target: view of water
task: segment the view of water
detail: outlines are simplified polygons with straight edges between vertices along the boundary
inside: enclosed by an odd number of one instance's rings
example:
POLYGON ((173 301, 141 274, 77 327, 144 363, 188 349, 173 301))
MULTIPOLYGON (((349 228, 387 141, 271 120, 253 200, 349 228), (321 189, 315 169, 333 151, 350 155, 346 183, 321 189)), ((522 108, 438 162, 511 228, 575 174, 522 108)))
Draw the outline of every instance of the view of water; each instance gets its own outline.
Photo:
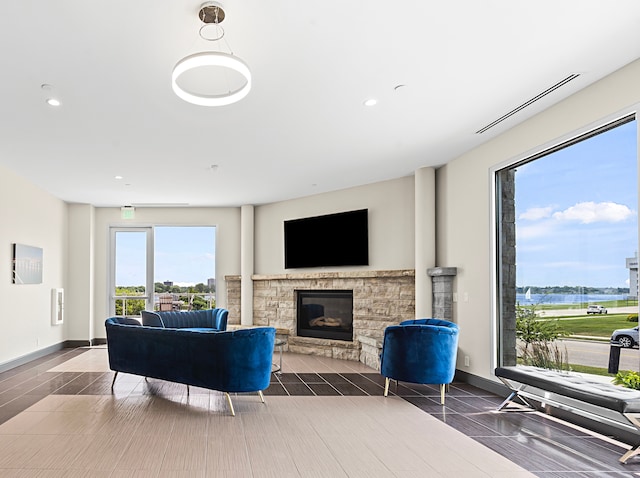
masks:
POLYGON ((525 294, 516 294, 516 301, 522 305, 541 304, 589 304, 612 300, 625 300, 628 295, 615 295, 593 294, 531 294, 529 299, 525 297, 525 294))

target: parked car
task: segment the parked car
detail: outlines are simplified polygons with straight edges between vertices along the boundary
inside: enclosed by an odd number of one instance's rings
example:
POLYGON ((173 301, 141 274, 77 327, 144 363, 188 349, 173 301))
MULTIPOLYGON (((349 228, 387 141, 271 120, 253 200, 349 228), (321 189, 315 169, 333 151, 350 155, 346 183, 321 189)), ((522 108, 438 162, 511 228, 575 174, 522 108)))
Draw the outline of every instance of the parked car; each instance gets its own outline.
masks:
POLYGON ((639 337, 638 326, 628 329, 619 329, 614 331, 611 337, 611 343, 618 344, 624 348, 638 347, 639 341, 639 337))
POLYGON ((587 314, 607 314, 607 309, 601 305, 589 305, 587 308, 587 314))

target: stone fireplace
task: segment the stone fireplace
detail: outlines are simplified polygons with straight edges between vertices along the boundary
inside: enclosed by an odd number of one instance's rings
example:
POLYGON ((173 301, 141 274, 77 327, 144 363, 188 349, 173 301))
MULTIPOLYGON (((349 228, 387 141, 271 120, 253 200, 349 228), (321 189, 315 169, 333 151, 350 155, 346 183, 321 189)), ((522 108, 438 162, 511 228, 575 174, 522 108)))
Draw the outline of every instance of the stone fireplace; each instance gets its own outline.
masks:
MULTIPOLYGON (((257 326, 272 326, 276 328, 279 336, 287 335, 287 349, 292 352, 318 355, 341 359, 360 361, 372 367, 377 367, 378 354, 385 328, 403 321, 415 318, 415 270, 400 270, 325 272, 267 275, 253 275, 253 323, 257 326), (321 337, 306 337, 299 334, 297 321, 298 299, 300 292, 311 292, 352 291, 352 340, 321 337)), ((230 325, 240 324, 240 276, 224 276, 227 283, 227 305, 230 325)), ((330 318, 325 306, 325 317, 330 318)))

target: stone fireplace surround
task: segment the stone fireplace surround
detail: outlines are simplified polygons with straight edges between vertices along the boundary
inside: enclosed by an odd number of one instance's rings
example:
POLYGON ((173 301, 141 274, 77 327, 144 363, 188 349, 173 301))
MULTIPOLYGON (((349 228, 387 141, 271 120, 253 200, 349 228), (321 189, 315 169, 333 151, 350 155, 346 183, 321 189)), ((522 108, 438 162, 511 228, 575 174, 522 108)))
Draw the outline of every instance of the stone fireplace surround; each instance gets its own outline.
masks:
MULTIPOLYGON (((378 356, 385 327, 415 318, 415 270, 401 270, 324 272, 266 275, 253 275, 253 306, 254 310, 253 325, 258 326, 271 326, 277 329, 279 337, 287 339, 287 350, 294 352, 362 362, 374 368, 379 368, 378 356), (353 290, 353 342, 296 336, 296 291, 301 290, 353 290)), ((230 325, 240 325, 240 276, 224 276, 227 283, 227 305, 230 325)))

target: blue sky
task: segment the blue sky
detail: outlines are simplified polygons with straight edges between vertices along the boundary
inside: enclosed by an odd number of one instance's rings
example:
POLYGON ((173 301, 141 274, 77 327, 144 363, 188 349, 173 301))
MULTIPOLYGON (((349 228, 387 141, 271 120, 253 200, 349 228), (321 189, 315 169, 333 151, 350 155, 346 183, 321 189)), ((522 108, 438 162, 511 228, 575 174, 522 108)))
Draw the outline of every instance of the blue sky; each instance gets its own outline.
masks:
MULTIPOLYGON (((154 282, 172 281, 177 285, 188 285, 200 283, 206 284, 208 278, 215 278, 215 227, 163 227, 159 226, 154 228, 154 245, 155 253, 154 282)), ((144 232, 119 232, 117 237, 116 264, 116 284, 124 286, 145 285, 145 237, 144 232)))
POLYGON ((155 277, 154 282, 172 281, 176 284, 186 284, 207 283, 207 279, 215 277, 215 227, 155 227, 155 277))
POLYGON ((625 258, 636 254, 638 224, 636 122, 634 121, 519 167, 516 172, 516 242, 517 286, 578 285, 600 287, 627 287, 629 275, 625 265, 625 258))

